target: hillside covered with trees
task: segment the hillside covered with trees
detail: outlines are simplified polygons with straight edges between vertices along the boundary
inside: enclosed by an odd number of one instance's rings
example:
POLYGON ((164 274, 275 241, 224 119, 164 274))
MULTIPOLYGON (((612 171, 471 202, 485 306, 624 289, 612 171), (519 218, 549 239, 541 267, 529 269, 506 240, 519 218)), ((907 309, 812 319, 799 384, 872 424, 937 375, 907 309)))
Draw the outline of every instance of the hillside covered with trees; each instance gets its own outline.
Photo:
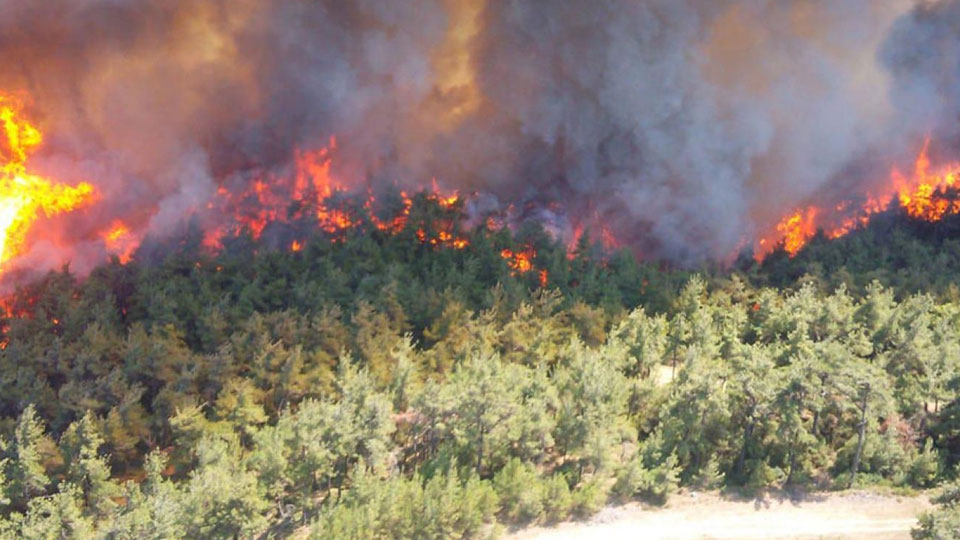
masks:
POLYGON ((460 207, 445 208, 424 195, 415 198, 408 225, 395 235, 361 227, 333 237, 317 231, 297 250, 246 235, 230 239, 215 255, 202 247, 200 231, 188 228, 178 239, 144 246, 132 263, 111 262, 80 280, 66 268, 18 290, 6 301, 0 371, 0 538, 213 538, 448 539, 493 537, 505 525, 551 522, 591 514, 609 502, 638 498, 657 503, 680 487, 758 491, 769 488, 830 489, 869 485, 927 488, 952 479, 960 456, 960 300, 952 283, 960 250, 944 235, 929 241, 904 227, 865 229, 836 244, 818 240, 792 260, 777 252, 761 265, 743 259, 735 271, 708 269, 698 273, 639 263, 629 252, 608 253, 585 238, 570 252, 535 224, 511 230, 467 227, 460 207), (429 242, 451 223, 469 243, 455 248, 429 242), (518 268, 507 254, 530 253, 532 268, 518 268), (867 269, 866 260, 892 261, 894 254, 905 262, 867 269))

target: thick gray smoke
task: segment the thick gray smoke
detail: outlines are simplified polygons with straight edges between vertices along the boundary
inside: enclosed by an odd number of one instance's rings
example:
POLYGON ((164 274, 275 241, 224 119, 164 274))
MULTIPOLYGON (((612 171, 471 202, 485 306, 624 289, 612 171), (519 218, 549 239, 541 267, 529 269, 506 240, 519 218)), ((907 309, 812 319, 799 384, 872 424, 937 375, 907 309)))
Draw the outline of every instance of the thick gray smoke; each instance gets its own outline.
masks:
POLYGON ((926 129, 928 131, 909 133, 914 136, 936 135, 943 138, 954 138, 960 135, 960 1, 920 2, 913 11, 896 22, 881 49, 881 60, 893 75, 892 97, 902 128, 908 130, 926 129))
MULTIPOLYGON (((773 226, 787 212, 813 198, 829 184, 834 183, 852 161, 888 139, 887 78, 875 59, 877 47, 894 18, 905 11, 904 3, 869 0, 819 1, 549 1, 533 3, 505 0, 493 0, 487 4, 480 43, 480 81, 496 125, 511 126, 509 149, 522 148, 524 153, 499 155, 525 181, 522 190, 544 192, 548 197, 587 202, 635 247, 682 262, 721 257, 773 226)), ((484 126, 467 125, 467 130, 484 132, 484 126)))
POLYGON ((390 182, 423 186, 436 176, 445 186, 491 194, 504 203, 560 203, 573 220, 586 223, 602 220, 620 240, 646 254, 684 263, 723 258, 770 230, 783 215, 800 206, 844 196, 868 186, 875 172, 912 151, 923 134, 955 129, 960 105, 960 2, 893 0, 250 0, 2 0, 0 12, 0 87, 30 94, 48 139, 43 166, 63 179, 86 178, 100 186, 102 215, 84 217, 91 230, 116 217, 159 235, 207 202, 219 186, 289 166, 295 148, 315 148, 337 135, 337 175, 352 184, 390 182))

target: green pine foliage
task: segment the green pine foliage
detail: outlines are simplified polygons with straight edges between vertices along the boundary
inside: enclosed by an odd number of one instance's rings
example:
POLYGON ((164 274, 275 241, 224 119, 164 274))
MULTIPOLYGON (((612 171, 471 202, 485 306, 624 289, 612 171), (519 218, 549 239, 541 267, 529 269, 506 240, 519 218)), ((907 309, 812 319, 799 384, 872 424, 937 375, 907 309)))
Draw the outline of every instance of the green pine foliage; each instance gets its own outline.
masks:
POLYGON ((943 492, 932 500, 936 506, 935 510, 921 514, 918 526, 911 531, 911 535, 914 540, 953 540, 960 539, 960 488, 955 483, 943 488, 943 492))
MULTIPOLYGON (((430 228, 430 219, 454 220, 471 245, 459 250, 421 243, 409 227, 396 236, 362 228, 336 240, 316 232, 297 253, 283 249, 285 230, 231 239, 217 256, 202 250, 196 228, 165 245, 147 242, 134 262, 106 264, 81 281, 66 268, 20 289, 9 299, 0 352, 0 538, 206 538, 469 539, 493 537, 505 526, 587 517, 609 502, 638 499, 661 504, 678 489, 828 489, 875 484, 929 488, 951 478, 960 456, 960 296, 941 286, 906 287, 901 274, 882 268, 845 274, 820 239, 795 260, 776 258, 741 273, 712 270, 695 274, 638 263, 630 253, 607 253, 583 239, 571 253, 534 224, 517 231, 467 230, 461 216, 418 196, 410 213, 415 225, 430 228), (500 254, 533 247, 535 272, 517 273, 500 254), (804 264, 818 252, 826 261, 816 273, 804 264)), ((945 499, 942 508, 922 520, 918 538, 941 537, 956 526, 955 501, 945 499)), ((897 271, 920 273, 918 264, 897 271)))

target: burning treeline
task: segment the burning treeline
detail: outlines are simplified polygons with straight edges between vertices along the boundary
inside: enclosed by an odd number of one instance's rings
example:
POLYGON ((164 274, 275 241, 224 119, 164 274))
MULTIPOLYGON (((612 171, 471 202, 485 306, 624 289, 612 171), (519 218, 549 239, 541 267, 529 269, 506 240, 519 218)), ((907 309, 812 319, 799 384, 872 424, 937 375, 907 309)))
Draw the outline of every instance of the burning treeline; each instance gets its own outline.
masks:
POLYGON ((894 204, 911 218, 929 222, 937 222, 948 216, 960 213, 960 196, 956 184, 960 174, 960 163, 949 163, 933 167, 928 153, 929 139, 924 145, 910 173, 905 174, 895 167, 891 170, 889 183, 878 187, 874 193, 867 193, 855 199, 842 200, 832 208, 822 208, 814 205, 805 207, 784 218, 770 235, 759 240, 755 258, 761 260, 774 249, 781 247, 792 257, 820 230, 830 239, 840 238, 869 223, 873 215, 890 210, 894 204))
MULTIPOLYGON (((240 186, 237 192, 221 186, 203 210, 208 223, 203 235, 202 246, 212 253, 221 251, 224 242, 236 239, 252 240, 269 248, 300 252, 308 242, 321 238, 332 243, 346 242, 350 237, 373 233, 392 236, 407 234, 411 241, 433 249, 463 250, 471 244, 464 230, 464 202, 458 193, 442 193, 435 183, 428 189, 410 196, 404 191, 387 191, 385 200, 379 200, 372 190, 360 193, 348 189, 331 177, 331 160, 336 148, 335 138, 328 147, 312 152, 297 152, 293 173, 288 176, 268 176, 240 186)), ((9 96, 0 96, 0 116, 7 139, 6 162, 0 171, 3 188, 0 198, 0 265, 15 264, 26 248, 28 238, 47 239, 43 221, 67 212, 79 212, 97 205, 99 194, 88 182, 71 187, 30 173, 26 164, 32 149, 42 143, 42 134, 22 116, 22 104, 9 96)), ((104 250, 123 264, 130 262, 142 239, 122 220, 116 219, 97 232, 104 250)), ((548 285, 548 271, 535 265, 537 250, 528 245, 518 250, 505 248, 499 253, 514 276, 536 272, 538 283, 544 287, 548 285)), ((509 209, 489 216, 478 227, 493 235, 513 218, 509 209)))
MULTIPOLYGON (((0 270, 7 280, 69 262, 81 273, 112 255, 127 262, 145 237, 165 238, 188 221, 201 225, 210 250, 244 231, 257 238, 284 223, 283 248, 302 249, 306 224, 332 237, 357 226, 394 234, 409 228, 411 201, 417 192, 467 214, 472 224, 512 225, 524 219, 541 219, 555 235, 571 242, 586 228, 609 244, 683 265, 725 259, 751 245, 759 258, 781 243, 794 253, 821 227, 829 237, 845 234, 894 202, 918 218, 936 220, 959 209, 952 197, 960 110, 960 74, 954 60, 960 52, 960 0, 823 0, 550 0, 532 3, 509 0, 318 1, 242 0, 142 0, 138 2, 10 0, 0 21, 0 69, 5 140, 0 226, 4 230, 0 270)), ((451 249, 466 248, 466 235, 451 222, 449 227, 414 229, 416 241, 451 249)), ((502 254, 518 272, 532 271, 529 251, 502 254)))

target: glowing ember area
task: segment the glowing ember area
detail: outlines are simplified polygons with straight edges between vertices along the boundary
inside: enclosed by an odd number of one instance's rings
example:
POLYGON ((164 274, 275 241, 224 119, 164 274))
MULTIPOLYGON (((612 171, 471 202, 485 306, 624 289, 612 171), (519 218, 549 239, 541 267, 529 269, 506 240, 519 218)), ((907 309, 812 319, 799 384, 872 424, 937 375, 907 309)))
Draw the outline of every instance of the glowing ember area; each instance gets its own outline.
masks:
POLYGON ((213 214, 230 217, 230 223, 210 228, 204 234, 203 246, 215 250, 222 248, 222 238, 239 235, 244 229, 255 239, 259 239, 267 225, 273 222, 302 219, 310 213, 316 221, 319 229, 334 234, 355 225, 346 209, 328 207, 330 199, 344 188, 336 183, 331 176, 331 155, 336 149, 336 139, 331 139, 329 147, 313 151, 296 150, 294 158, 295 171, 291 178, 265 176, 254 181, 242 189, 234 190, 226 186, 220 186, 214 199, 207 204, 207 210, 213 214))
POLYGON ((451 233, 443 230, 437 232, 433 235, 428 234, 424 229, 421 228, 416 231, 417 238, 421 244, 428 244, 432 246, 449 248, 459 250, 465 249, 469 244, 469 240, 463 237, 455 236, 451 233))
POLYGON ((532 247, 528 247, 521 251, 515 251, 508 249, 501 250, 501 257, 506 260, 509 267, 513 270, 515 274, 524 274, 534 269, 533 261, 536 256, 536 252, 532 247))
POLYGON ((0 149, 0 235, 0 266, 26 251, 27 234, 40 216, 50 217, 72 211, 92 202, 94 195, 94 187, 87 183, 81 183, 75 186, 64 185, 28 172, 27 164, 29 157, 43 141, 42 132, 22 117, 22 104, 12 96, 0 95, 0 121, 3 125, 4 144, 0 149))
POLYGON ((791 257, 797 254, 819 230, 823 230, 826 237, 832 239, 840 238, 859 228, 867 225, 873 215, 886 211, 893 204, 898 204, 905 214, 915 219, 930 222, 937 222, 947 216, 960 213, 960 199, 957 195, 957 182, 960 177, 960 163, 950 163, 934 167, 929 157, 930 140, 926 140, 915 162, 912 175, 905 175, 896 168, 892 169, 887 187, 867 195, 862 202, 844 201, 827 210, 817 206, 811 206, 793 213, 777 224, 775 233, 759 240, 756 247, 756 257, 758 262, 780 245, 791 257))
POLYGON ((431 182, 432 189, 428 199, 429 200, 437 202, 442 208, 450 209, 455 208, 461 199, 459 193, 455 192, 448 194, 442 194, 435 178, 431 182))
POLYGON ((299 230, 301 236, 287 244, 291 252, 303 250, 302 234, 306 231, 317 230, 326 234, 332 242, 342 242, 349 231, 377 231, 390 235, 397 235, 409 228, 414 229, 420 243, 440 248, 463 250, 469 245, 469 240, 460 235, 456 225, 462 199, 457 192, 443 193, 433 181, 433 190, 423 196, 442 210, 442 216, 412 224, 409 219, 415 201, 406 191, 399 191, 399 198, 390 197, 389 201, 380 201, 370 188, 363 195, 349 189, 348 184, 335 178, 332 169, 338 141, 332 137, 328 147, 312 151, 296 150, 294 157, 294 172, 288 176, 268 175, 233 190, 229 185, 219 187, 214 198, 206 207, 209 217, 222 224, 207 228, 202 245, 214 251, 221 249, 225 238, 234 237, 246 232, 256 241, 271 223, 284 223, 299 230))
POLYGON ((108 251, 116 255, 121 264, 125 264, 129 262, 139 243, 130 230, 122 221, 116 220, 112 224, 110 229, 102 235, 104 244, 108 251))
POLYGON ((355 225, 346 211, 342 209, 337 209, 327 210, 325 208, 318 212, 318 217, 321 229, 328 233, 333 234, 349 229, 355 225))
MULTIPOLYGON (((421 227, 417 229, 416 235, 420 243, 438 247, 462 250, 469 246, 469 239, 458 235, 454 229, 454 219, 443 219, 430 224, 434 232, 428 232, 425 228, 426 224, 420 223, 421 227)), ((457 210, 461 200, 460 195, 455 192, 451 194, 441 194, 435 179, 432 183, 432 191, 425 196, 427 200, 436 204, 444 210, 457 210)), ((409 215, 409 205, 404 210, 409 215)), ((404 194, 405 202, 409 201, 404 194)))
POLYGON ((364 205, 374 226, 378 229, 385 232, 396 234, 403 230, 406 226, 412 205, 412 199, 408 196, 406 192, 401 192, 403 204, 403 208, 401 212, 391 220, 387 221, 381 221, 376 215, 374 207, 376 200, 374 196, 370 193, 364 205))
MULTIPOLYGON (((536 269, 534 263, 537 254, 535 249, 531 246, 527 246, 518 252, 510 249, 504 249, 500 252, 500 256, 507 262, 513 276, 524 275, 536 269)), ((537 272, 537 281, 541 287, 546 287, 549 282, 549 272, 545 269, 539 269, 537 272)))

